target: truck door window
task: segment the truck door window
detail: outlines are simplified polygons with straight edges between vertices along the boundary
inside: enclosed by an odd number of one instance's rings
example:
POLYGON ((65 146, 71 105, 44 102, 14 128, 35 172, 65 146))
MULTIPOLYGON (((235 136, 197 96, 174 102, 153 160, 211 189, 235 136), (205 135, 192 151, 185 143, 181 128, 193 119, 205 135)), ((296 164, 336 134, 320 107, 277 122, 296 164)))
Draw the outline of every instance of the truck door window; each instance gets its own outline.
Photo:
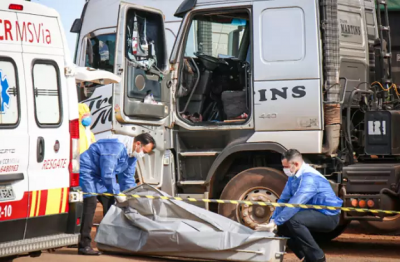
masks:
POLYGON ((60 103, 61 105, 60 89, 59 72, 58 68, 56 64, 50 61, 37 61, 33 66, 33 79, 34 97, 35 111, 36 121, 39 126, 50 126, 57 127, 61 122, 62 117, 60 103))
POLYGON ((0 78, 1 82, 0 87, 0 128, 14 127, 18 124, 20 115, 19 112, 19 100, 18 93, 17 74, 16 67, 13 61, 8 58, 0 57, 0 78))
POLYGON ((126 63, 126 79, 127 97, 143 101, 148 101, 143 98, 152 96, 157 103, 163 100, 161 87, 162 73, 167 67, 167 56, 165 38, 165 29, 161 26, 163 22, 162 15, 150 12, 132 9, 127 12, 125 45, 126 63), (141 85, 136 79, 142 79, 141 85))
POLYGON ((92 37, 87 41, 85 65, 88 67, 105 70, 110 72, 114 72, 115 51, 116 35, 114 34, 107 34, 103 35, 100 35, 92 37))
POLYGON ((190 29, 186 37, 183 67, 181 71, 180 85, 177 94, 179 99, 178 104, 179 115, 187 122, 194 125, 242 124, 249 118, 250 110, 249 103, 250 83, 249 78, 250 62, 246 59, 250 46, 250 27, 249 14, 247 10, 234 11, 215 14, 207 13, 195 15, 192 20, 190 29))
POLYGON ((159 25, 162 24, 162 18, 159 14, 131 9, 128 11, 126 29, 126 56, 130 61, 149 66, 155 66, 160 69, 165 69, 167 65, 166 62, 166 52, 164 40, 165 33, 164 29, 159 25))
MULTIPOLYGON (((201 52, 209 56, 226 58, 229 57, 237 57, 240 43, 243 37, 244 27, 243 25, 237 25, 229 23, 213 22, 197 20, 193 20, 186 46, 186 50, 185 55, 194 57, 197 52, 201 52)), ((245 25, 246 21, 243 22, 245 25)))

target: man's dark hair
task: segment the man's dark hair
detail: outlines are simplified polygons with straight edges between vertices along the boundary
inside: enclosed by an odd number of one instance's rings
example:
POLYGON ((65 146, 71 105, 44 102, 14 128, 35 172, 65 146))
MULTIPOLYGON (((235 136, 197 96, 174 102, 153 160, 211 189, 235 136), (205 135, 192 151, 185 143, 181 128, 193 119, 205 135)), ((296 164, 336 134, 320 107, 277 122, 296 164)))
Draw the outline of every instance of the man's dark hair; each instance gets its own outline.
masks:
POLYGON ((141 144, 145 146, 150 143, 153 144, 153 149, 157 148, 156 147, 156 144, 154 138, 148 133, 144 133, 139 135, 134 138, 134 142, 141 142, 141 144))
POLYGON ((284 153, 282 155, 282 160, 287 159, 285 160, 290 161, 294 159, 295 158, 300 157, 300 159, 302 159, 302 155, 301 154, 298 150, 294 149, 290 149, 288 150, 284 153))

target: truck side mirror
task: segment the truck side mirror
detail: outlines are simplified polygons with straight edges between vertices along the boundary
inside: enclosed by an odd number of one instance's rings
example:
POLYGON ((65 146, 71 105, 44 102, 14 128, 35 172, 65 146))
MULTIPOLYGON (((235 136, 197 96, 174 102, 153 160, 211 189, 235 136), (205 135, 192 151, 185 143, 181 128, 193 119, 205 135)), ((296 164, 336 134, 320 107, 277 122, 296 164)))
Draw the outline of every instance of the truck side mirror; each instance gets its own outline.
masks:
POLYGON ((71 27, 70 32, 73 33, 79 33, 81 31, 82 25, 82 21, 79 17, 78 19, 75 19, 71 27))

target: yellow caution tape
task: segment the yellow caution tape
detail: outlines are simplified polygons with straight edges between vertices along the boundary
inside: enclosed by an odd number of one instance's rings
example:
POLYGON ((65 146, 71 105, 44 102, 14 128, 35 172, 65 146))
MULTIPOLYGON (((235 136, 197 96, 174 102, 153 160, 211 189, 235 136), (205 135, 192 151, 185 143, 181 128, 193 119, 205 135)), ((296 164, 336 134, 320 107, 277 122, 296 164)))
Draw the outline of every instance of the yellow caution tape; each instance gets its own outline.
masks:
POLYGON ((292 204, 286 203, 265 202, 257 201, 226 200, 216 199, 206 199, 184 198, 178 197, 156 196, 149 195, 125 194, 119 194, 101 193, 103 194, 95 193, 89 193, 83 192, 84 195, 101 196, 99 195, 108 196, 122 196, 135 198, 137 199, 142 198, 154 200, 172 200, 188 202, 204 202, 208 203, 229 204, 243 204, 248 206, 253 205, 263 206, 284 207, 292 208, 313 209, 341 210, 348 212, 357 212, 361 213, 368 212, 374 213, 395 214, 400 214, 400 211, 385 210, 375 209, 359 208, 347 207, 338 207, 319 205, 292 204))

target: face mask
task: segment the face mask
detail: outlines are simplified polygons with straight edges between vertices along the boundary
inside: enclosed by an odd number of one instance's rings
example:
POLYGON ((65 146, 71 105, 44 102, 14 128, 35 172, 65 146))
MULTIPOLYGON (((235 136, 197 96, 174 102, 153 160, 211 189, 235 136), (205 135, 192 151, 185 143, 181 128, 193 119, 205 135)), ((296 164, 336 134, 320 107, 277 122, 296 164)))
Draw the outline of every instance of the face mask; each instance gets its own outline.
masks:
POLYGON ((136 159, 140 159, 144 157, 144 155, 145 155, 143 151, 142 146, 140 146, 140 150, 138 153, 135 148, 132 153, 130 153, 129 157, 135 157, 136 159))
POLYGON ((140 159, 144 157, 145 155, 143 151, 140 151, 139 153, 135 151, 134 151, 132 155, 133 155, 133 157, 137 158, 135 159, 140 159))
POLYGON ((291 177, 295 175, 295 174, 290 171, 290 168, 283 168, 284 173, 289 177, 291 177))
POLYGON ((83 121, 81 121, 83 126, 90 126, 91 122, 91 117, 86 117, 81 120, 83 121))

